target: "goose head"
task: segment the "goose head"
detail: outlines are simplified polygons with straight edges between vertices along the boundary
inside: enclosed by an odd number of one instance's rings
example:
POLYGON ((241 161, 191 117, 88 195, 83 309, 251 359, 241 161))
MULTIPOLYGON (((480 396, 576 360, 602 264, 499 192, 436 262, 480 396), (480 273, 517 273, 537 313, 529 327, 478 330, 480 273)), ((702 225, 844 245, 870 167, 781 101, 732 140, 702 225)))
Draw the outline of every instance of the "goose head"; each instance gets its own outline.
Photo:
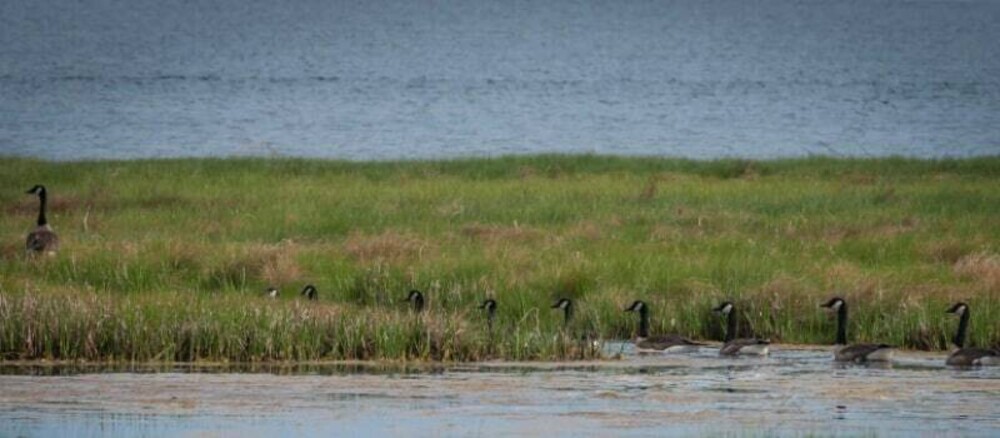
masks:
POLYGON ((725 301, 718 306, 712 309, 713 312, 719 314, 724 315, 728 315, 732 312, 734 305, 730 301, 725 301))
POLYGON ((318 292, 315 286, 311 284, 309 284, 304 287, 299 294, 308 298, 306 299, 313 300, 317 299, 318 292))
POLYGON ((274 287, 268 287, 265 292, 265 295, 269 298, 276 298, 279 294, 279 290, 274 287))
POLYGON ((968 305, 963 302, 958 302, 949 308, 945 313, 953 314, 959 316, 964 315, 968 310, 968 305))
POLYGON ((628 307, 623 311, 628 312, 641 312, 647 309, 647 305, 644 301, 636 300, 628 307))
POLYGON ((418 312, 422 311, 424 306, 424 296, 419 290, 413 289, 409 293, 406 299, 407 302, 412 303, 414 309, 418 312))
POLYGON ((36 185, 30 189, 25 193, 27 194, 31 194, 44 195, 46 191, 45 187, 42 185, 36 185))
POLYGON ((572 306, 572 300, 571 300, 567 298, 561 298, 563 299, 559 299, 556 303, 551 306, 552 309, 558 309, 565 310, 570 307, 572 306))
POLYGON ((825 303, 820 306, 823 308, 825 308, 831 311, 839 311, 845 305, 845 301, 839 297, 834 297, 825 303))
POLYGON ((497 302, 493 299, 488 299, 483 301, 479 308, 487 311, 488 313, 493 314, 496 310, 497 306, 497 302))

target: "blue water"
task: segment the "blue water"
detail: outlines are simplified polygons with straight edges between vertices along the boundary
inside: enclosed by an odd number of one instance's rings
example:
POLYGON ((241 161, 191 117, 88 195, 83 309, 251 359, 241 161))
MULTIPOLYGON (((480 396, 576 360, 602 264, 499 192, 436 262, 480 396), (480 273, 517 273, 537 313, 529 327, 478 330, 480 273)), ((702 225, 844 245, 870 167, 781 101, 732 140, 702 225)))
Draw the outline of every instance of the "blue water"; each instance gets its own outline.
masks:
POLYGON ((239 155, 282 155, 360 159, 453 157, 546 152, 586 152, 700 157, 734 156, 757 158, 814 154, 868 156, 895 154, 922 157, 1000 154, 1000 0, 862 0, 492 1, 299 1, 35 0, 0 2, 0 153, 59 159, 239 155))

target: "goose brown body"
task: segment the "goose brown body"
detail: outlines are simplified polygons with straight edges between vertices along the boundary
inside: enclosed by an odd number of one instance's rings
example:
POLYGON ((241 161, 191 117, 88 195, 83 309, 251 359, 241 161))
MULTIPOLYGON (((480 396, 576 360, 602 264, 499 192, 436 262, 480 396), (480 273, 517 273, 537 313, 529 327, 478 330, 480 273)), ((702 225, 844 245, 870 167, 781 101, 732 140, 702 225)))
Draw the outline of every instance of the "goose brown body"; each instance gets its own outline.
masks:
POLYGON ((834 360, 838 362, 853 362, 857 363, 874 362, 891 362, 895 349, 892 345, 885 344, 847 344, 846 328, 848 315, 846 302, 841 298, 835 297, 820 306, 837 312, 837 335, 834 350, 834 360))
POLYGON ((634 341, 637 350, 641 352, 668 352, 673 353, 688 352, 696 350, 704 344, 692 341, 678 334, 669 334, 654 336, 650 336, 648 332, 649 328, 649 307, 644 301, 636 301, 628 308, 624 310, 627 312, 639 312, 640 320, 639 332, 634 341))
POLYGON ((960 319, 956 334, 952 341, 956 347, 946 360, 946 364, 952 366, 1000 365, 1000 352, 994 349, 965 347, 965 340, 971 316, 969 306, 964 303, 960 302, 953 305, 947 312, 951 314, 958 315, 960 319))
POLYGON ((725 356, 751 355, 764 356, 769 353, 770 341, 766 339, 752 338, 735 338, 736 332, 736 315, 733 304, 729 302, 724 302, 712 311, 722 314, 727 317, 727 328, 723 346, 720 349, 719 354, 725 356))
POLYGON ((36 228, 27 235, 25 247, 26 251, 30 254, 53 254, 58 250, 60 243, 58 235, 53 231, 46 218, 47 195, 47 189, 41 185, 36 185, 25 193, 37 195, 39 199, 39 211, 36 223, 36 228))

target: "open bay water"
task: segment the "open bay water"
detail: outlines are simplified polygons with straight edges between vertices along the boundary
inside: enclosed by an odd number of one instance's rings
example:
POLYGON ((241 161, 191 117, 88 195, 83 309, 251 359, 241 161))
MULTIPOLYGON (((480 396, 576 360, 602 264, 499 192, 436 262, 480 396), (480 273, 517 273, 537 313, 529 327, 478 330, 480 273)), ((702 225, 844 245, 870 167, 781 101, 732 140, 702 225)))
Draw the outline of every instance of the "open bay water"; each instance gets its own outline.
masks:
POLYGON ((1000 154, 1000 0, 883 0, 465 1, 62 0, 0 1, 0 155, 21 155, 53 159, 88 159, 196 156, 269 155, 359 159, 406 159, 558 152, 669 156, 770 158, 812 155, 865 156, 961 157, 1000 154))
POLYGON ((1000 367, 961 369, 944 367, 944 355, 906 352, 889 367, 832 364, 828 348, 778 348, 767 358, 719 358, 714 347, 687 355, 656 354, 638 357, 627 343, 621 360, 595 362, 442 364, 404 369, 317 364, 260 366, 242 370, 237 366, 126 367, 122 369, 14 366, 0 367, 0 435, 5 436, 515 436, 901 436, 995 436, 1000 426, 1000 367))

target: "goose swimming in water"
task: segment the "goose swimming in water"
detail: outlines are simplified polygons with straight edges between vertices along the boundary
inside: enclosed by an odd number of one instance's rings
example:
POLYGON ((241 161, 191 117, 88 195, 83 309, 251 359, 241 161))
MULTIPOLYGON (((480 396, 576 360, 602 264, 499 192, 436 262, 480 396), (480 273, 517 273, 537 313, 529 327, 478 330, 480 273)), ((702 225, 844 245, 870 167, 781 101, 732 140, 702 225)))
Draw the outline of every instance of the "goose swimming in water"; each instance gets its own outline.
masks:
POLYGON ((820 306, 837 312, 837 328, 836 343, 834 349, 834 360, 838 362, 891 362, 895 347, 885 344, 859 344, 847 345, 846 327, 848 314, 846 302, 841 298, 835 297, 820 306))
POLYGON ((670 334, 650 337, 649 333, 649 307, 644 301, 638 300, 623 311, 628 312, 638 312, 640 319, 638 334, 634 340, 634 344, 639 352, 655 352, 678 353, 692 352, 696 350, 704 344, 694 342, 676 334, 670 334))
POLYGON ((573 306, 573 301, 568 298, 561 298, 557 302, 550 307, 553 309, 559 309, 563 310, 564 316, 564 327, 568 327, 573 316, 574 311, 573 306))
POLYGON ((747 355, 756 355, 763 356, 768 354, 770 341, 766 339, 752 338, 748 338, 734 339, 737 331, 736 316, 733 303, 727 301, 714 308, 713 312, 723 315, 727 317, 727 327, 723 346, 720 349, 719 353, 726 356, 747 355))
POLYGON ((318 299, 318 292, 315 286, 311 284, 307 284, 300 293, 300 295, 305 296, 308 300, 313 301, 318 299))
POLYGON ((59 240, 58 236, 52 229, 48 223, 46 217, 47 193, 46 188, 42 185, 36 185, 25 193, 39 196, 39 211, 36 223, 36 228, 28 234, 26 241, 26 251, 30 254, 53 254, 59 249, 59 240))
POLYGON ((410 291, 406 299, 407 302, 412 303, 413 309, 418 313, 423 311, 424 307, 424 298, 422 293, 418 290, 415 289, 410 291))
POLYGON ((567 335, 572 339, 583 344, 587 348, 596 350, 601 348, 602 342, 596 334, 591 329, 586 329, 581 333, 574 335, 571 332, 571 322, 574 316, 574 302, 568 298, 562 298, 550 307, 553 309, 559 309, 563 311, 563 330, 562 335, 567 335))
POLYGON ((487 311, 487 321, 488 329, 492 334, 493 328, 493 324, 497 307, 497 302, 493 299, 486 299, 478 308, 487 311))
POLYGON ((948 314, 958 315, 960 319, 957 331, 952 343, 958 348, 950 354, 946 361, 946 365, 957 366, 994 365, 1000 365, 1000 354, 997 350, 981 348, 973 348, 964 346, 966 334, 969 324, 970 318, 970 310, 968 305, 960 301, 947 310, 948 314))

